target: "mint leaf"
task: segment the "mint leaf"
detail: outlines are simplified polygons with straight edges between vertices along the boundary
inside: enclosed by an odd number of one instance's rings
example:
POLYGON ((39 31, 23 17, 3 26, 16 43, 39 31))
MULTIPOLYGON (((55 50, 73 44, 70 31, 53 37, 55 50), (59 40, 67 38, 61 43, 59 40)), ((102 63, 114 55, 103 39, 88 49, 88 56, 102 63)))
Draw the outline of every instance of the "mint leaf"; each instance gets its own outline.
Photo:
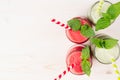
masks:
POLYGON ((104 42, 105 43, 104 46, 107 50, 108 49, 112 48, 116 45, 117 45, 118 40, 116 39, 111 39, 113 38, 109 39, 105 39, 104 42))
POLYGON ((85 73, 86 74, 89 76, 90 76, 91 68, 90 70, 91 66, 91 65, 89 61, 85 60, 83 60, 82 63, 82 69, 85 73))
POLYGON ((88 46, 82 49, 82 64, 81 62, 82 69, 86 75, 87 74, 89 76, 91 71, 91 69, 90 71, 91 66, 90 62, 88 60, 90 57, 90 50, 88 46))
POLYGON ((101 18, 97 21, 96 25, 95 29, 96 27, 96 31, 107 28, 111 23, 110 19, 108 19, 103 17, 101 18))
POLYGON ((105 39, 96 38, 92 38, 91 41, 91 43, 100 48, 110 49, 114 47, 116 45, 117 45, 118 40, 116 39, 111 38, 105 39))
POLYGON ((79 30, 81 26, 80 20, 76 19, 71 19, 73 20, 69 20, 67 23, 70 28, 71 26, 71 30, 72 29, 75 31, 79 30))
POLYGON ((90 62, 88 60, 90 57, 90 50, 88 46, 82 49, 82 64, 81 62, 82 69, 85 73, 86 74, 89 76, 91 71, 91 69, 90 71, 91 66, 90 62))
POLYGON ((81 28, 80 32, 85 36, 89 38, 90 37, 94 36, 95 34, 94 30, 89 26, 87 25, 83 25, 81 28))
POLYGON ((102 44, 104 43, 102 39, 96 38, 92 38, 91 41, 91 43, 100 48, 103 48, 103 45, 102 44))
POLYGON ((102 13, 102 16, 107 19, 111 19, 111 16, 107 13, 102 13))
POLYGON ((90 58, 90 50, 88 46, 82 49, 82 59, 86 59, 90 58))
POLYGON ((96 26, 96 31, 107 28, 111 23, 111 21, 115 20, 120 14, 120 2, 118 2, 114 4, 110 4, 112 5, 108 8, 107 12, 102 14, 103 17, 102 17, 97 21, 96 26))
POLYGON ((111 19, 115 19, 119 16, 120 12, 120 2, 113 4, 108 8, 107 12, 111 17, 111 19))
POLYGON ((120 7, 120 2, 118 2, 115 4, 119 9, 120 7))

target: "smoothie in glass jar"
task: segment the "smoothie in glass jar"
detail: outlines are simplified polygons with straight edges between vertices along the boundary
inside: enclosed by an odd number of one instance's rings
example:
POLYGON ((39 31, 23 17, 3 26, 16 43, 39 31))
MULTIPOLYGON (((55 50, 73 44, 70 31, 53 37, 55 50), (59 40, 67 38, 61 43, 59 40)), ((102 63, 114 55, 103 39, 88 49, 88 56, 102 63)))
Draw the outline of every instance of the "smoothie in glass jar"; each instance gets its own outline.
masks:
MULTIPOLYGON (((109 64, 113 62, 111 62, 111 58, 112 58, 116 60, 119 58, 120 54, 120 48, 118 42, 117 44, 112 47, 113 48, 108 49, 104 48, 105 47, 101 48, 97 47, 95 44, 91 44, 91 49, 95 58, 100 62, 104 64, 109 64)), ((103 34, 99 34, 97 35, 93 38, 97 38, 105 40, 111 38, 110 36, 103 34)), ((104 42, 103 42, 104 44, 106 43, 104 42)), ((111 43, 112 43, 112 42, 111 41, 111 43)), ((108 44, 108 46, 109 46, 109 45, 108 44)))
MULTIPOLYGON (((85 74, 84 70, 82 68, 82 63, 83 59, 82 58, 82 53, 83 55, 82 50, 86 47, 83 45, 76 45, 74 46, 73 46, 69 49, 68 54, 66 58, 66 62, 67 66, 68 67, 72 65, 74 65, 73 69, 69 70, 72 71, 70 72, 77 75, 81 75, 85 74)), ((90 64, 91 65, 89 65, 91 69, 92 63, 92 59, 91 54, 90 55, 87 60, 90 64)), ((91 51, 89 52, 91 53, 91 51)))
MULTIPOLYGON (((86 36, 82 32, 85 32, 85 31, 83 31, 81 32, 81 30, 80 29, 87 25, 89 29, 89 27, 92 28, 92 25, 91 22, 87 18, 77 17, 71 19, 71 20, 69 20, 70 25, 68 23, 69 27, 73 27, 69 29, 66 29, 66 35, 69 40, 75 43, 80 44, 86 42, 90 38, 86 36), (78 27, 81 26, 81 28, 78 29, 78 30, 73 30, 74 29, 74 27, 78 27), (75 22, 78 21, 78 22, 75 22), (72 21, 73 20, 73 21, 72 21), (70 21, 71 21, 71 22, 70 21), (73 29, 72 28, 73 28, 73 29)), ((95 34, 93 33, 93 35, 95 34)), ((75 29, 76 29, 76 28, 75 29)), ((87 29, 87 28, 86 28, 87 29)), ((92 31, 93 32, 93 31, 92 31)), ((87 33, 87 32, 86 33, 87 33)))

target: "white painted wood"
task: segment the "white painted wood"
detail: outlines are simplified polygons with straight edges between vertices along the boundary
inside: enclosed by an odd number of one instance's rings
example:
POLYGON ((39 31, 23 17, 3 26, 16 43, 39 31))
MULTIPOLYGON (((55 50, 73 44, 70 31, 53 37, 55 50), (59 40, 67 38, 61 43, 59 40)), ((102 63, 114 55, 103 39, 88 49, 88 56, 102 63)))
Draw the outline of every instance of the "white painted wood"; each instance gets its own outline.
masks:
MULTIPOLYGON (((70 42, 66 37, 64 29, 50 22, 51 19, 54 18, 63 22, 64 24, 65 22, 73 17, 80 16, 87 16, 88 9, 89 9, 91 5, 97 1, 98 0, 0 0, 0 80, 52 80, 60 73, 65 69, 66 69, 66 65, 65 60, 67 53, 68 49, 75 43, 70 42)), ((92 72, 90 77, 85 76, 87 75, 80 76, 69 73, 60 80, 116 80, 116 76, 113 72, 111 65, 104 65, 99 63, 94 59, 93 58, 93 63, 92 72)), ((120 40, 120 21, 120 16, 110 27, 105 30, 100 32, 108 34, 120 40)), ((118 66, 120 66, 120 58, 117 62, 118 66)), ((118 0, 109 0, 112 2, 116 2, 120 0, 118 0)))

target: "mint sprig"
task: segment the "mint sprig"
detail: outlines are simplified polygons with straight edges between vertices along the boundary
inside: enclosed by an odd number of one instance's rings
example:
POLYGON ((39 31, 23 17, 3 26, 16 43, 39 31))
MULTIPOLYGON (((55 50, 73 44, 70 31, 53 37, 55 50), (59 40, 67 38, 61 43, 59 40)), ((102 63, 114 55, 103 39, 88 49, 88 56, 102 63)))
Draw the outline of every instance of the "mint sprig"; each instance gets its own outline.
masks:
POLYGON ((81 27, 81 25, 80 20, 76 19, 71 19, 73 20, 70 20, 67 22, 69 27, 71 27, 74 31, 78 31, 81 27))
POLYGON ((68 26, 70 26, 72 30, 76 31, 80 31, 81 33, 82 34, 88 38, 94 36, 95 34, 95 33, 91 26, 86 25, 88 24, 82 25, 81 24, 80 20, 76 19, 71 19, 73 20, 70 20, 66 23, 68 23, 68 26))
POLYGON ((82 59, 86 59, 85 60, 89 58, 90 58, 90 51, 88 46, 82 49, 82 59))
POLYGON ((81 32, 84 36, 89 37, 91 37, 95 35, 95 33, 93 29, 89 26, 87 25, 83 25, 81 28, 81 32))
POLYGON ((107 18, 103 17, 101 18, 97 21, 96 28, 95 30, 98 31, 98 30, 107 28, 111 23, 110 19, 109 19, 106 17, 107 18))
POLYGON ((91 43, 100 48, 103 48, 103 43, 104 45, 103 39, 97 38, 91 38, 91 43))
POLYGON ((96 31, 107 28, 107 27, 111 25, 111 22, 115 20, 120 14, 120 2, 116 2, 118 3, 112 4, 111 5, 106 12, 107 13, 103 13, 102 16, 104 17, 102 17, 97 21, 96 26, 96 30, 95 28, 96 31))
POLYGON ((85 73, 86 74, 89 76, 90 76, 91 70, 90 68, 91 66, 90 62, 86 60, 83 60, 82 63, 82 69, 85 73))
POLYGON ((91 64, 88 60, 90 57, 90 50, 88 46, 82 49, 82 64, 81 62, 82 69, 86 75, 87 74, 89 76, 91 72, 91 64))
POLYGON ((102 15, 105 19, 109 19, 110 21, 111 17, 108 13, 102 13, 102 15))
POLYGON ((101 48, 110 49, 114 47, 116 44, 117 46, 118 40, 117 39, 109 38, 105 39, 97 38, 92 38, 91 40, 92 44, 93 44, 98 47, 101 48))
POLYGON ((112 39, 108 39, 104 40, 104 47, 107 49, 109 49, 115 46, 116 45, 117 45, 118 40, 114 39, 110 38, 112 39))

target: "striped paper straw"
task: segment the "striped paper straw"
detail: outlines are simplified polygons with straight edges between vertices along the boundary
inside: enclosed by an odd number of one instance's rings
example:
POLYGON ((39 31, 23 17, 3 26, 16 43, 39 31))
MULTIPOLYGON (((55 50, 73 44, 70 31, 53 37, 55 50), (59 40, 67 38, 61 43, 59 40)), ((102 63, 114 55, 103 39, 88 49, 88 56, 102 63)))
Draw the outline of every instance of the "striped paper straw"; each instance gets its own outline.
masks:
POLYGON ((111 58, 112 66, 114 69, 114 71, 117 76, 117 80, 120 80, 120 72, 119 72, 117 64, 115 63, 115 59, 113 58, 111 58))
POLYGON ((100 12, 104 3, 104 0, 100 0, 100 2, 98 4, 97 11, 96 9, 97 13, 101 13, 100 12))
POLYGON ((57 19, 53 19, 50 21, 60 26, 65 28, 66 29, 70 29, 70 27, 69 26, 64 24, 64 23, 61 22, 56 20, 57 19))
POLYGON ((117 80, 120 80, 120 72, 119 72, 117 64, 114 62, 116 61, 115 58, 114 58, 109 54, 107 54, 109 57, 112 63, 112 66, 117 77, 117 80))
POLYGON ((74 65, 73 63, 71 66, 67 67, 67 70, 65 70, 60 74, 59 74, 57 78, 54 78, 54 80, 59 80, 65 75, 69 72, 70 72, 71 69, 73 69, 74 65))

